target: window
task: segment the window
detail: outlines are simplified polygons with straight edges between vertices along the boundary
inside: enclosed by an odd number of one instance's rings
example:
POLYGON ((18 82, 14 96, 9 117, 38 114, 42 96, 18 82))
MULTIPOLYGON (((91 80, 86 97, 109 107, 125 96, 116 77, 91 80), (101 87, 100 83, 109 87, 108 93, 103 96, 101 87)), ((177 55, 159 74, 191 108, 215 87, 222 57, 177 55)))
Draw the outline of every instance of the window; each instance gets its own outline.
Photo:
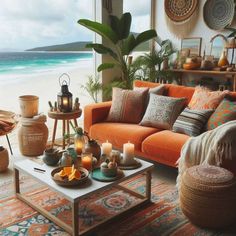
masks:
MULTIPOLYGON (((133 1, 127 0, 123 0, 123 12, 130 12, 132 16, 132 19, 131 32, 138 33, 145 31, 150 29, 151 13, 151 0, 145 0, 147 1, 139 0, 133 1)), ((136 49, 139 51, 149 51, 149 43, 147 42, 136 49)))

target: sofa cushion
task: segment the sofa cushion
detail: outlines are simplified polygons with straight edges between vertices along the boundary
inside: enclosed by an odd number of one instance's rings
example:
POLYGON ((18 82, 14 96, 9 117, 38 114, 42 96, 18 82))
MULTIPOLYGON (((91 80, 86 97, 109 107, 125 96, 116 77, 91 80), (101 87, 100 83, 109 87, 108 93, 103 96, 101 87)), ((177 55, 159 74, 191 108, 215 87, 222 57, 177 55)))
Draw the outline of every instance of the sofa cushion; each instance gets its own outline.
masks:
POLYGON ((90 135, 93 139, 97 139, 98 141, 103 142, 107 140, 113 144, 115 148, 122 148, 124 143, 126 143, 129 141, 135 145, 135 149, 140 151, 141 149, 141 144, 144 139, 150 135, 154 133, 159 131, 159 130, 155 128, 147 127, 140 126, 136 124, 119 123, 115 123, 105 122, 104 123, 100 123, 92 125, 90 129, 90 135))
POLYGON ((147 126, 154 127, 162 129, 172 129, 172 126, 179 115, 183 107, 186 100, 185 98, 174 98, 165 96, 161 96, 150 93, 150 98, 149 103, 144 116, 141 122, 139 123, 143 126, 147 126))
POLYGON ((217 108, 208 121, 207 126, 207 130, 210 130, 215 128, 225 123, 236 119, 236 101, 231 101, 227 99, 224 99, 217 108))
POLYGON ((187 108, 186 107, 179 116, 175 122, 173 126, 173 130, 174 132, 186 134, 190 136, 196 136, 200 135, 204 127, 214 110, 191 110, 187 108))
POLYGON ((225 90, 226 91, 212 91, 205 87, 197 86, 191 100, 188 105, 190 109, 200 110, 201 109, 216 109, 217 107, 227 94, 229 94, 229 91, 225 90))
POLYGON ((158 158, 163 160, 163 162, 168 163, 175 163, 178 159, 180 156, 180 152, 182 147, 189 138, 190 137, 184 134, 175 133, 171 131, 167 130, 163 130, 163 131, 158 132, 149 136, 143 141, 142 146, 142 152, 143 152, 148 156, 154 157, 157 156, 158 158))
POLYGON ((149 89, 147 88, 135 90, 123 90, 119 88, 113 88, 112 101, 112 105, 107 118, 107 121, 112 122, 136 123, 139 123, 141 120, 146 108, 146 101, 149 89))

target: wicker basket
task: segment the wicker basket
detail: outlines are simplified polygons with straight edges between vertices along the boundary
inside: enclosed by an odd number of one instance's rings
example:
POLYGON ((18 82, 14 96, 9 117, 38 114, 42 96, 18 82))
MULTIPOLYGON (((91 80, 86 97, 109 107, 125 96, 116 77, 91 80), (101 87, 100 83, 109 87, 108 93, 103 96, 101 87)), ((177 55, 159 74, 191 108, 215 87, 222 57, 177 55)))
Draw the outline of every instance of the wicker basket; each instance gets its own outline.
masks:
POLYGON ((7 149, 6 149, 2 147, 0 147, 0 172, 3 172, 7 170, 9 163, 9 157, 7 149))
POLYGON ((202 165, 200 166, 195 166, 188 169, 186 171, 183 175, 180 188, 180 206, 183 212, 189 219, 193 223, 202 227, 217 228, 221 228, 229 225, 236 221, 236 181, 232 173, 225 169, 219 167, 206 165, 202 165))

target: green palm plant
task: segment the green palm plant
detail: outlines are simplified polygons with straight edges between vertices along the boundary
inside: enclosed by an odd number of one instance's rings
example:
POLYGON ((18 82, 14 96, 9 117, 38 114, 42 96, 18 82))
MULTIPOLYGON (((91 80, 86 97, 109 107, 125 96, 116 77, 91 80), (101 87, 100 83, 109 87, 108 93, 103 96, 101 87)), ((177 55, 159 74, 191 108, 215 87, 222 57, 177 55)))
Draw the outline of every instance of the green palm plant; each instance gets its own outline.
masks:
POLYGON ((88 93, 95 103, 98 103, 98 97, 100 92, 102 91, 103 87, 100 81, 100 79, 98 75, 94 77, 91 75, 89 76, 88 77, 88 81, 83 85, 81 85, 81 89, 82 88, 88 93))
POLYGON ((98 72, 106 69, 110 69, 116 67, 120 68, 122 75, 119 79, 122 86, 125 84, 125 87, 128 88, 132 87, 132 82, 130 79, 129 74, 128 57, 133 50, 139 45, 157 36, 156 31, 154 30, 148 30, 141 33, 136 36, 130 32, 130 29, 132 18, 130 13, 123 13, 120 19, 116 16, 110 15, 110 25, 104 24, 99 23, 91 20, 83 19, 78 20, 79 24, 89 29, 103 37, 108 40, 111 46, 110 47, 106 46, 108 45, 95 43, 87 44, 86 47, 94 49, 96 53, 103 54, 108 54, 113 58, 114 62, 103 63, 97 67, 98 72))

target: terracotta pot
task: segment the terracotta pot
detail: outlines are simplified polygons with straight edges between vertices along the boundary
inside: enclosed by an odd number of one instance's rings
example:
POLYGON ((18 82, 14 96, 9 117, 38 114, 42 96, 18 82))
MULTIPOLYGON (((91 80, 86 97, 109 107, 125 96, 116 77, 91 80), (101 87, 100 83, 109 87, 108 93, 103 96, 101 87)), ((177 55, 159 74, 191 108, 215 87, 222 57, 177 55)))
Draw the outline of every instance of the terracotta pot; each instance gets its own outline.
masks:
POLYGON ((7 170, 9 163, 9 157, 7 149, 6 149, 1 146, 0 147, 0 172, 3 172, 7 170))
POLYGON ((25 118, 31 118, 37 115, 38 115, 38 111, 39 99, 37 96, 31 95, 24 95, 19 97, 21 112, 21 116, 25 118))
POLYGON ((85 152, 92 153, 94 157, 97 157, 95 158, 99 161, 101 154, 101 149, 99 145, 95 140, 91 139, 90 141, 89 139, 85 146, 85 152))

